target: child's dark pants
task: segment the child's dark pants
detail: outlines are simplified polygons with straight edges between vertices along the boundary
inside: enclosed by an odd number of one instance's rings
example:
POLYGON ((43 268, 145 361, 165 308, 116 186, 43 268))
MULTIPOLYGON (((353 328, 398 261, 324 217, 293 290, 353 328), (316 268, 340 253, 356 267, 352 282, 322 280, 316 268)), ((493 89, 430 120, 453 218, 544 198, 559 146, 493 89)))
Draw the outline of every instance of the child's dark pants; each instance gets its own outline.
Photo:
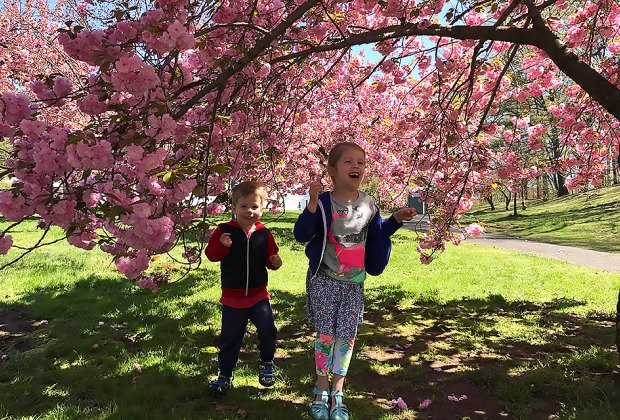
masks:
POLYGON ((222 326, 219 341, 219 348, 218 359, 220 375, 231 377, 237 362, 248 320, 249 320, 256 326, 259 345, 260 359, 265 362, 272 361, 275 353, 277 330, 275 326, 272 309, 268 299, 264 299, 253 306, 249 308, 235 308, 224 305, 222 307, 222 326))

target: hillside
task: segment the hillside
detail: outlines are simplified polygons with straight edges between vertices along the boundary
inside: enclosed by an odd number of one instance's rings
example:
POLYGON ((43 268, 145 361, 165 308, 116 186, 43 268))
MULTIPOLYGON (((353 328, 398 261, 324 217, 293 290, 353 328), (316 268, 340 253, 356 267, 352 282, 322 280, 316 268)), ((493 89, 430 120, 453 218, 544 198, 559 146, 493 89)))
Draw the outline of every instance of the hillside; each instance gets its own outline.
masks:
POLYGON ((465 223, 482 222, 489 232, 508 235, 538 241, 580 247, 607 252, 620 253, 620 185, 586 192, 546 201, 532 200, 526 202, 527 209, 523 210, 519 207, 519 215, 514 217, 511 210, 505 211, 502 206, 491 212, 489 204, 484 203, 477 206, 463 218, 465 223))

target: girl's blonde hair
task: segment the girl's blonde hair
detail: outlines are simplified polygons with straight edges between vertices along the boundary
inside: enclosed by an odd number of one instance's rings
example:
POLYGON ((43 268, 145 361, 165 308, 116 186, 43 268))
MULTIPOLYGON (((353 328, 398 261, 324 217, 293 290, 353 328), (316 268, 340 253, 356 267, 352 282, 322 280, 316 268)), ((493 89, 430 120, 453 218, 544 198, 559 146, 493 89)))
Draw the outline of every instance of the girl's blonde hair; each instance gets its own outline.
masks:
POLYGON ((267 198, 267 194, 265 190, 264 186, 261 182, 253 181, 243 181, 235 186, 232 190, 232 201, 233 207, 239 199, 253 193, 257 194, 261 199, 264 204, 267 198))
POLYGON ((328 161, 327 163, 328 167, 335 167, 337 163, 346 149, 356 149, 360 151, 365 155, 365 151, 362 147, 357 144, 353 142, 343 142, 335 145, 330 151, 328 155, 328 161))

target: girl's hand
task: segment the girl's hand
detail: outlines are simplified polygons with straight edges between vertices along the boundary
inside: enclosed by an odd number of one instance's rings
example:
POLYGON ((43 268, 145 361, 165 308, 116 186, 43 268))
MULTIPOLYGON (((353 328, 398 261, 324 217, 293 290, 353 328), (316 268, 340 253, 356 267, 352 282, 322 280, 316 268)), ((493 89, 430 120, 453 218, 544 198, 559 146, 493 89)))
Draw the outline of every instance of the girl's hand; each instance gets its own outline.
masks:
POLYGON ((308 210, 312 213, 316 212, 317 207, 319 198, 318 199, 319 193, 323 191, 323 186, 320 181, 313 181, 309 186, 309 197, 310 195, 309 201, 307 205, 308 210))
POLYGON ((404 221, 410 221, 417 213, 415 209, 416 208, 401 208, 393 214, 393 215, 397 222, 401 223, 404 221))
POLYGON ((232 245, 232 240, 230 236, 230 233, 223 233, 220 238, 220 241, 224 246, 229 247, 232 245))
POLYGON ((274 268, 275 269, 277 269, 282 266, 282 261, 278 254, 274 254, 269 257, 270 262, 274 268))

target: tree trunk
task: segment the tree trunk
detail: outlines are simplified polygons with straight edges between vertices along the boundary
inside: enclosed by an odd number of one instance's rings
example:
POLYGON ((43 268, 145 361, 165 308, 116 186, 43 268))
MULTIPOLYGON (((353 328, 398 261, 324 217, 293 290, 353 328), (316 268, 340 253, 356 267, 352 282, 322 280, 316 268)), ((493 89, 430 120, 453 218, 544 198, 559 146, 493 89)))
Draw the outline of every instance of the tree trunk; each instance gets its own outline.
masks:
POLYGON ((521 185, 521 202, 522 210, 526 210, 525 199, 526 199, 527 191, 527 181, 523 181, 521 185))
POLYGON ((617 306, 616 321, 616 344, 617 350, 620 354, 620 290, 619 290, 617 306))
POLYGON ((485 197, 485 199, 489 204, 491 208, 492 211, 496 210, 495 209, 495 208, 492 195, 490 193, 489 195, 485 197))
POLYGON ((565 178, 562 174, 558 173, 555 175, 556 181, 556 188, 558 196, 559 197, 561 197, 569 195, 569 191, 567 187, 565 185, 565 178))
POLYGON ((537 176, 536 179, 536 199, 541 199, 541 176, 537 176))
POLYGON ((620 169, 620 150, 619 152, 614 163, 612 163, 613 179, 613 185, 617 185, 619 181, 618 180, 618 172, 620 169))
POLYGON ((513 216, 516 217, 518 216, 517 207, 517 193, 516 191, 513 195, 513 216))

